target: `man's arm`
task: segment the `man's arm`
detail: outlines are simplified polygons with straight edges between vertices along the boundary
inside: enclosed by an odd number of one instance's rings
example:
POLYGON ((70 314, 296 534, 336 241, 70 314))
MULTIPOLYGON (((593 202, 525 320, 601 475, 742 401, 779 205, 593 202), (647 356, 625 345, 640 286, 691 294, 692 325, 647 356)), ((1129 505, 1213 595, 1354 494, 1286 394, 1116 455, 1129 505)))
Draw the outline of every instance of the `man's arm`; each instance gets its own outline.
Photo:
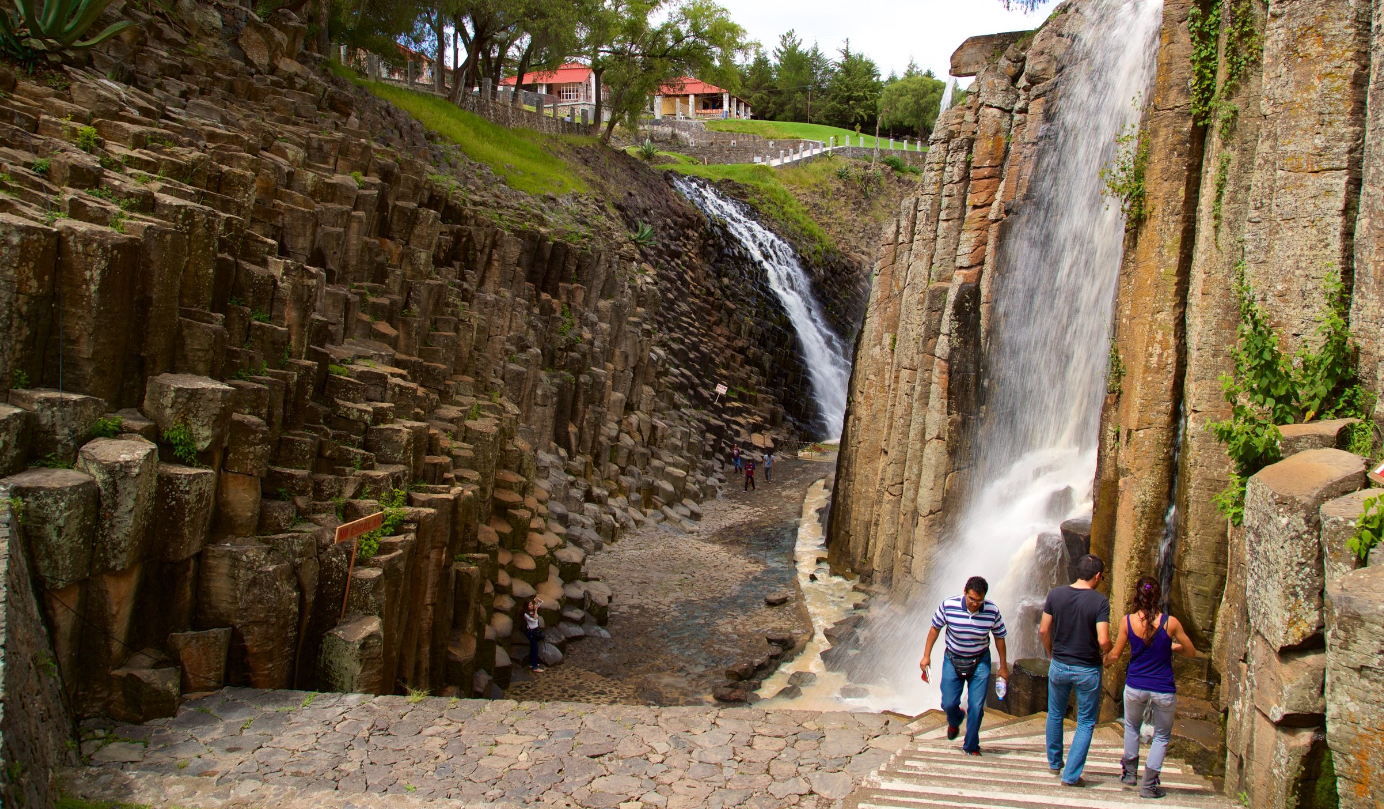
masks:
POLYGON ((1045 650, 1050 659, 1051 658, 1053 641, 1052 634, 1052 625, 1053 617, 1050 613, 1044 612, 1040 624, 1040 637, 1045 650))
POLYGON ((1122 654, 1127 643, 1126 628, 1126 622, 1119 622, 1116 639, 1113 647, 1105 656, 1104 661, 1105 665, 1112 665, 1117 662, 1122 654))
POLYGON ((999 676, 1007 680, 1010 676, 1009 668, 1007 662, 1007 651, 1005 638, 1001 637, 996 637, 995 643, 999 656, 999 676))
POLYGON ((930 661, 933 648, 940 634, 940 630, 933 625, 929 630, 926 640, 924 654, 920 662, 920 668, 922 671, 922 678, 924 682, 929 682, 929 673, 930 661))
POLYGON ((1096 624, 1098 641, 1102 654, 1108 653, 1112 647, 1112 643, 1110 637, 1110 627, 1108 621, 1101 621, 1096 624))

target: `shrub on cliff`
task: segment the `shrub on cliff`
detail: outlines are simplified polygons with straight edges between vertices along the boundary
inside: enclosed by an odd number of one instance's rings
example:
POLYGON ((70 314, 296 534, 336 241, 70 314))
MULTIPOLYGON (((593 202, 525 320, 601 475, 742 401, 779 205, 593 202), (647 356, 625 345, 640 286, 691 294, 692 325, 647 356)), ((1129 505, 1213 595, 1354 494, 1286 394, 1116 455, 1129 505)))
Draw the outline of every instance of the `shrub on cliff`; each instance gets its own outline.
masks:
POLYGON ((1269 327, 1254 297, 1241 263, 1236 269, 1241 318, 1234 358, 1234 373, 1220 377, 1226 400, 1231 406, 1231 417, 1207 426, 1224 445, 1233 467, 1229 486, 1215 498, 1216 505, 1236 526, 1242 523, 1246 481, 1259 470, 1281 459, 1279 425, 1308 422, 1320 418, 1357 418, 1361 421, 1353 427, 1348 450, 1369 457, 1374 447, 1374 425, 1370 419, 1376 397, 1358 383, 1357 350, 1345 319, 1350 305, 1345 287, 1334 270, 1324 278, 1325 311, 1316 332, 1321 342, 1316 350, 1304 345, 1291 360, 1280 348, 1278 335, 1269 327))
POLYGON ((7 9, 0 10, 0 48, 8 55, 31 68, 41 60, 56 63, 71 59, 76 54, 108 40, 122 31, 135 25, 132 21, 124 20, 113 23, 92 37, 83 39, 112 0, 42 0, 42 9, 37 7, 38 0, 11 0, 15 13, 7 9))

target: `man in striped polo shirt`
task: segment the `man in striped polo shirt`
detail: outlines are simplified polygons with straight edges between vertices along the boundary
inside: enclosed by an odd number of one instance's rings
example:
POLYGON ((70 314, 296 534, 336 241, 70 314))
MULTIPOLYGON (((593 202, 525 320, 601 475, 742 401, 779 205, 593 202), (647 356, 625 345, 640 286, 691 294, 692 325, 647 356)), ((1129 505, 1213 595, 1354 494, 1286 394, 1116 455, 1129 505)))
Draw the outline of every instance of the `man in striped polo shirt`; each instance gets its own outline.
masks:
POLYGON ((968 716, 963 750, 971 755, 981 755, 978 739, 991 672, 990 636, 993 635, 999 656, 999 675, 1007 680, 1009 676, 1005 636, 1007 632, 998 607, 985 598, 989 585, 984 578, 975 575, 966 582, 963 594, 946 599, 934 614, 920 665, 923 681, 930 682, 931 653, 942 629, 947 630, 941 683, 942 705, 947 717, 947 739, 957 738, 962 720, 968 716), (968 711, 959 707, 963 688, 967 689, 968 711))

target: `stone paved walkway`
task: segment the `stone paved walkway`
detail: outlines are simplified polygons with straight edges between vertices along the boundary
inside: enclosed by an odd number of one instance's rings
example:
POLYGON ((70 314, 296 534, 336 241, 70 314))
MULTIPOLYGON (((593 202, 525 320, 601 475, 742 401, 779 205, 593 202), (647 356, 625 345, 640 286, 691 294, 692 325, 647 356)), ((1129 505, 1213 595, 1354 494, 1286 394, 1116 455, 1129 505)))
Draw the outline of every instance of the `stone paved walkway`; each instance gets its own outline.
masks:
POLYGON ((654 707, 368 696, 229 688, 184 704, 176 717, 138 726, 88 727, 83 752, 92 765, 59 774, 65 793, 91 800, 115 800, 159 807, 313 809, 332 807, 511 806, 634 808, 834 806, 911 739, 902 719, 882 715, 704 707, 654 707))

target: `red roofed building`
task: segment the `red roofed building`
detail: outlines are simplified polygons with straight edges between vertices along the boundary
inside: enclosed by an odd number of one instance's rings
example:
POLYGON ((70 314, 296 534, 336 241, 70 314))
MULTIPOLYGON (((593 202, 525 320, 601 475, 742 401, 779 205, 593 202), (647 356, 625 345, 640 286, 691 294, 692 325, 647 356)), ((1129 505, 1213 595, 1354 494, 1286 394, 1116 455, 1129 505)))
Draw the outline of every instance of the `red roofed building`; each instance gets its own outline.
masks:
POLYGON ((724 89, 692 77, 684 77, 667 82, 654 97, 653 114, 655 118, 672 117, 690 119, 714 119, 729 118, 748 119, 752 117, 752 111, 749 105, 724 89))
POLYGON ((595 104, 595 80, 593 71, 589 66, 578 63, 567 63, 553 71, 530 73, 526 73, 519 82, 514 76, 501 79, 501 87, 514 87, 517 83, 520 88, 543 94, 556 96, 560 105, 584 105, 595 104))

